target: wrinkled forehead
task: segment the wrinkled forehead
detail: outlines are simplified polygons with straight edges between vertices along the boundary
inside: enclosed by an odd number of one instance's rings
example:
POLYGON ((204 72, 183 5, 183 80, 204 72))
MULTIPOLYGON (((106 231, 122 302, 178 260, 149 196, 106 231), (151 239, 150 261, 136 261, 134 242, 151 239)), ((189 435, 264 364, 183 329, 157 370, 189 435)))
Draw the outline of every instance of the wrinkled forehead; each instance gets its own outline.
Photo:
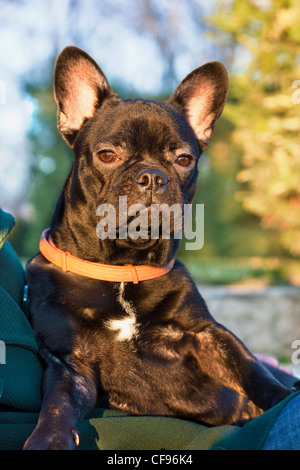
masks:
POLYGON ((119 100, 114 103, 108 103, 101 108, 95 116, 93 120, 93 145, 97 146, 102 143, 110 143, 115 146, 125 146, 131 150, 154 152, 158 150, 173 150, 184 147, 190 147, 190 151, 196 151, 197 147, 197 142, 193 132, 182 114, 170 106, 151 101, 139 100, 119 100))

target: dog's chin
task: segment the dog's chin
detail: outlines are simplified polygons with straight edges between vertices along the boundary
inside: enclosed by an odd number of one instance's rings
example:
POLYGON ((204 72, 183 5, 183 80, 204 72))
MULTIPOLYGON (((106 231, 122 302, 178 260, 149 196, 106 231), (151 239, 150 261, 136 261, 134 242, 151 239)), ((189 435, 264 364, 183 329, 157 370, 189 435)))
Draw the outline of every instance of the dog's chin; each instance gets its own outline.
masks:
POLYGON ((145 239, 139 238, 137 239, 133 239, 129 237, 125 240, 121 239, 117 239, 115 243, 116 247, 125 248, 133 248, 137 250, 150 250, 152 249, 159 244, 160 239, 153 239, 149 238, 145 239))
POLYGON ((128 237, 127 239, 116 239, 114 242, 114 247, 111 253, 113 257, 114 263, 112 264, 122 264, 120 265, 129 264, 140 265, 161 266, 168 262, 172 257, 172 244, 170 240, 154 239, 132 239, 128 237))

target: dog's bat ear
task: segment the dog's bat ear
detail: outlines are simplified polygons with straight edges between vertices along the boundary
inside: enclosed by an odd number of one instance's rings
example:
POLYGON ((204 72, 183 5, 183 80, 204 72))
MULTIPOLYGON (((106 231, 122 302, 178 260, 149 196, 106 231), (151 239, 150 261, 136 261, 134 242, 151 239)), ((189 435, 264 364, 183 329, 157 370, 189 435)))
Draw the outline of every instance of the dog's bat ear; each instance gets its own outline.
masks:
POLYGON ((182 108, 199 142, 200 147, 203 151, 210 145, 213 133, 215 123, 222 113, 228 94, 228 76, 225 68, 220 62, 210 62, 196 69, 185 78, 178 87, 168 101, 175 103, 182 108))
POLYGON ((56 62, 54 76, 54 96, 58 107, 57 118, 59 131, 68 144, 72 147, 78 132, 85 121, 93 116, 104 100, 110 97, 116 96, 111 89, 105 76, 100 68, 90 56, 79 48, 73 46, 69 46, 64 49, 58 57, 56 62))

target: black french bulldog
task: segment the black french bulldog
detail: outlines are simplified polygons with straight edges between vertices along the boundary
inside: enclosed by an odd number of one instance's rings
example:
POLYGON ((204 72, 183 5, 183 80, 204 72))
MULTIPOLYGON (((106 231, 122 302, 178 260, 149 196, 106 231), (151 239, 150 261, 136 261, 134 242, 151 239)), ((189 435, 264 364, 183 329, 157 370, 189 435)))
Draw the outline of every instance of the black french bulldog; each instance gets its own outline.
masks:
MULTIPOLYGON (((46 363, 44 395, 38 425, 25 444, 24 449, 73 449, 78 443, 77 424, 96 404, 117 409, 132 415, 160 415, 175 416, 211 425, 230 424, 253 418, 283 399, 293 391, 281 385, 232 333, 214 321, 185 267, 177 260, 172 268, 162 276, 137 283, 99 280, 76 274, 51 263, 40 252, 27 266, 27 280, 31 295, 31 320, 42 356, 46 363)), ((169 239, 98 238, 96 231, 97 221, 96 211, 99 204, 108 203, 118 208, 118 196, 127 196, 128 204, 141 203, 148 208, 153 204, 191 203, 197 186, 197 160, 210 143, 214 126, 222 111, 227 97, 228 80, 225 68, 219 62, 211 62, 195 70, 185 78, 166 103, 135 99, 121 100, 111 89, 101 69, 86 53, 75 47, 67 47, 57 58, 54 81, 55 98, 58 106, 58 126, 63 138, 75 151, 75 160, 56 207, 50 229, 53 244, 59 249, 88 262, 122 266, 126 265, 159 267, 171 264, 180 241, 171 234, 169 239)))

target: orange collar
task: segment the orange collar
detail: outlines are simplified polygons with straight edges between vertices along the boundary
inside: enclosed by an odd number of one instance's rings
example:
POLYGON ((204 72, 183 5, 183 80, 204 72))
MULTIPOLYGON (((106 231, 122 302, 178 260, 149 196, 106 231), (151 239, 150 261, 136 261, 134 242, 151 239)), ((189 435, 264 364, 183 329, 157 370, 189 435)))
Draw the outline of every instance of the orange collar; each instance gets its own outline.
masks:
POLYGON ((49 228, 43 231, 40 241, 39 246, 40 251, 46 259, 56 266, 60 267, 63 272, 71 272, 83 276, 95 279, 114 282, 132 282, 136 285, 139 281, 150 280, 162 276, 171 270, 174 264, 175 259, 173 259, 168 263, 161 267, 155 267, 144 265, 135 266, 131 265, 119 266, 121 265, 110 265, 86 261, 71 255, 69 252, 64 252, 56 247, 50 235, 50 230, 49 228))

